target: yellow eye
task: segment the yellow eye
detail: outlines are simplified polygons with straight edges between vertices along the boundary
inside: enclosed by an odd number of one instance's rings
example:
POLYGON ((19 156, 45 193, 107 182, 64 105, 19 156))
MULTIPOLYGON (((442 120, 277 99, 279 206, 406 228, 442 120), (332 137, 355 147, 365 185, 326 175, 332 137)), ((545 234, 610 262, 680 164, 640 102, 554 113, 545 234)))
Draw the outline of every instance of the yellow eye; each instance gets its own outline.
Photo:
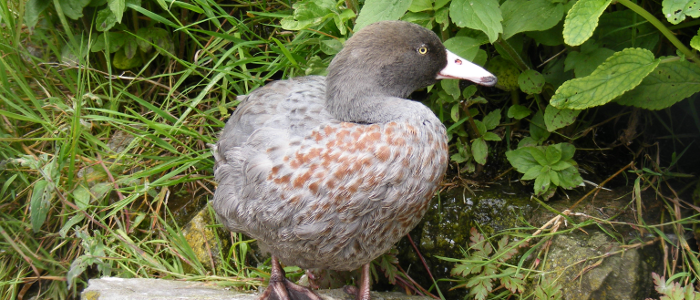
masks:
POLYGON ((417 49, 417 50, 419 54, 424 55, 428 52, 428 51, 427 47, 423 46, 422 46, 417 49))

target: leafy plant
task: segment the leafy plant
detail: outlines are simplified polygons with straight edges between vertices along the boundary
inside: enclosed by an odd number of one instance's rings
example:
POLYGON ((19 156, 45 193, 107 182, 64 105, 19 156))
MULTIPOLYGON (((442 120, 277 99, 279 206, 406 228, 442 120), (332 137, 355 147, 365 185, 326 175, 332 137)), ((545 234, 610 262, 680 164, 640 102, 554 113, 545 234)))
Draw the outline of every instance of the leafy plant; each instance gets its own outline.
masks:
POLYGON ((582 179, 578 171, 576 162, 572 159, 576 148, 572 144, 564 143, 545 146, 529 146, 506 152, 507 158, 517 171, 524 174, 520 180, 535 180, 534 190, 536 195, 548 195, 548 199, 558 186, 567 189, 571 189, 582 183, 582 179))
POLYGON ((460 279, 457 279, 458 284, 452 289, 461 288, 465 288, 469 289, 469 296, 473 296, 476 299, 483 300, 493 291, 495 282, 500 282, 503 287, 514 294, 522 294, 525 289, 524 275, 517 267, 506 265, 506 262, 515 256, 518 252, 518 247, 523 247, 526 243, 515 245, 509 242, 509 236, 504 236, 500 239, 495 247, 480 233, 475 228, 471 228, 470 235, 469 249, 463 252, 465 259, 458 259, 439 257, 439 258, 447 261, 456 262, 455 267, 451 270, 451 275, 460 279))
POLYGON ((661 295, 660 300, 700 300, 700 293, 696 291, 692 284, 684 286, 681 286, 680 283, 672 281, 672 278, 666 281, 664 277, 652 271, 652 276, 654 283, 656 291, 661 295))

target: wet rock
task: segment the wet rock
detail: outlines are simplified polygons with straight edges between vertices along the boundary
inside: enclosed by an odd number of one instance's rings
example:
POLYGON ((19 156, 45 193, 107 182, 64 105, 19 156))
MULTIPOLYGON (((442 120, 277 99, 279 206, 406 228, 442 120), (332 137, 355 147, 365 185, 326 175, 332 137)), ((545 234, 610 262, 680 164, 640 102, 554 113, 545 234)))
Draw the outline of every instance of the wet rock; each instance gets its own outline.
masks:
POLYGON ((613 299, 621 300, 630 299, 644 299, 651 294, 653 287, 650 273, 656 269, 658 260, 655 247, 632 248, 620 253, 604 257, 608 254, 620 250, 619 242, 602 232, 589 230, 588 234, 577 232, 556 236, 553 240, 545 265, 544 271, 553 272, 546 276, 554 276, 562 286, 564 299, 594 299, 598 300, 613 299))
MULTIPOLYGON (((87 287, 81 294, 81 300, 136 300, 149 299, 153 300, 168 299, 227 300, 258 300, 259 295, 250 293, 244 293, 231 290, 211 282, 180 281, 157 279, 129 279, 110 277, 98 279, 91 279, 87 287)), ((409 296, 398 293, 390 293, 372 292, 372 300, 428 300, 430 297, 409 296)), ((323 290, 317 291, 324 300, 347 300, 355 299, 338 288, 334 290, 323 290)))

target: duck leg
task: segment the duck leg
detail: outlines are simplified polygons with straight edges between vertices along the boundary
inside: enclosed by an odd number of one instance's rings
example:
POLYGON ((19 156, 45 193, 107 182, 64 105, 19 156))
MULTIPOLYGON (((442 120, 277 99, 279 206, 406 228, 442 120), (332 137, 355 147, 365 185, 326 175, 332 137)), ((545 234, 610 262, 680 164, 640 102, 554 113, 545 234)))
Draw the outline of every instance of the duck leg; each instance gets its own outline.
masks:
POLYGON ((345 286, 343 290, 347 293, 355 296, 355 300, 370 300, 371 277, 370 270, 370 262, 362 266, 361 276, 360 280, 359 287, 351 286, 345 286))
POLYGON ((269 284, 265 291, 261 295, 260 300, 323 300, 318 295, 308 288, 298 285, 286 279, 284 271, 280 265, 277 257, 272 256, 272 266, 269 284))

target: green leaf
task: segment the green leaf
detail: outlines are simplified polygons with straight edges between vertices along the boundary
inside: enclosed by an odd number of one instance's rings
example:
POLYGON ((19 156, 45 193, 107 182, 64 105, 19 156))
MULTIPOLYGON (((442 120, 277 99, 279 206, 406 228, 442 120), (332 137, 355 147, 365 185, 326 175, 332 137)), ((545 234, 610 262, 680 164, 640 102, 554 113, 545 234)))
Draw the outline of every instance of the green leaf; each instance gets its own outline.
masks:
POLYGON ((353 30, 356 32, 368 25, 379 21, 388 20, 397 20, 406 13, 406 12, 411 5, 412 0, 398 0, 394 1, 372 0, 367 0, 361 10, 357 19, 353 30))
POLYGON ((45 221, 49 212, 51 204, 50 202, 53 197, 53 192, 52 187, 47 180, 39 180, 34 185, 34 186, 30 202, 30 218, 33 232, 38 232, 45 221))
POLYGON ((531 180, 536 178, 539 176, 542 169, 542 166, 538 164, 537 165, 530 167, 531 168, 527 170, 522 177, 521 180, 531 180))
POLYGON ((287 30, 302 30, 319 24, 329 17, 333 15, 333 10, 335 7, 335 1, 329 0, 307 0, 298 2, 293 5, 294 11, 293 15, 280 20, 280 25, 287 30))
POLYGON ((698 9, 700 5, 697 0, 664 0, 662 3, 662 12, 666 17, 668 22, 675 25, 685 20, 687 15, 693 18, 700 18, 700 10, 698 9))
POLYGON ((128 58, 125 53, 125 49, 122 49, 116 53, 111 61, 116 68, 124 70, 133 68, 138 67, 142 65, 142 61, 140 56, 133 56, 132 58, 128 58))
POLYGON ((574 145, 569 143, 559 143, 552 146, 559 148, 561 155, 560 161, 567 161, 573 158, 576 149, 574 145))
POLYGON ((90 194, 89 189, 85 188, 82 184, 80 185, 79 185, 73 190, 72 195, 75 203, 81 210, 86 209, 90 202, 90 194))
POLYGON ((559 174, 552 169, 550 169, 549 174, 551 183, 555 185, 555 186, 559 186, 560 184, 560 179, 559 174))
POLYGON ((507 151, 506 156, 511 165, 520 173, 527 173, 533 167, 542 167, 534 158, 530 152, 530 147, 525 147, 515 150, 507 151))
POLYGON ((501 110, 500 109, 496 109, 487 114, 483 119, 483 123, 484 123, 486 130, 492 130, 496 128, 500 123, 501 114, 501 110))
POLYGON ((552 132, 556 130, 567 126, 573 124, 573 123, 582 110, 559 109, 550 105, 547 105, 544 115, 544 122, 548 131, 552 132))
POLYGON ((568 54, 565 61, 565 71, 573 69, 576 77, 583 77, 588 76, 600 65, 607 59, 615 53, 613 50, 605 48, 600 48, 595 44, 589 41, 583 44, 581 48, 581 52, 573 51, 568 54))
POLYGON ((414 12, 420 12, 430 10, 434 9, 433 8, 433 1, 431 0, 413 0, 410 5, 408 9, 409 11, 414 12))
POLYGON ((540 176, 538 176, 535 180, 534 186, 534 190, 536 195, 540 195, 545 193, 548 190, 551 183, 549 168, 550 167, 543 166, 542 169, 540 176))
POLYGON ((136 33, 138 37, 136 41, 139 48, 142 52, 146 53, 150 51, 152 47, 152 38, 150 34, 150 29, 152 29, 147 27, 143 27, 138 29, 136 33))
POLYGON ((485 125, 484 122, 478 120, 474 120, 474 122, 476 126, 480 136, 485 134, 487 130, 485 125))
POLYGON ((83 8, 89 4, 91 0, 58 0, 64 15, 74 20, 77 20, 83 16, 83 8))
POLYGON ((475 38, 463 36, 459 36, 448 39, 444 42, 444 46, 449 50, 459 56, 469 61, 473 61, 476 56, 478 51, 481 44, 479 40, 475 38))
POLYGON ((95 22, 96 22, 96 29, 99 31, 107 31, 113 27, 116 23, 116 17, 110 9, 106 8, 104 8, 98 12, 95 22))
POLYGON ((700 91, 700 68, 695 64, 685 60, 677 60, 667 63, 662 63, 643 80, 639 86, 621 96, 616 102, 620 104, 655 110, 666 108, 700 91))
POLYGON ((326 40, 321 40, 320 44, 320 48, 325 54, 330 55, 334 55, 338 53, 342 48, 343 44, 340 40, 336 39, 324 39, 326 40))
POLYGON ((565 43, 571 46, 579 46, 592 36, 598 23, 598 20, 603 12, 613 0, 579 0, 571 9, 568 13, 565 19, 563 35, 565 43))
POLYGON ((542 91, 545 81, 544 77, 538 72, 532 69, 528 69, 520 74, 518 77, 518 84, 521 90, 526 93, 531 95, 534 94, 538 94, 542 91))
POLYGON ((149 32, 151 40, 153 41, 153 44, 160 48, 156 48, 158 52, 165 55, 166 52, 173 53, 174 51, 174 44, 171 37, 169 32, 163 28, 153 27, 149 32))
POLYGON ((582 177, 576 168, 572 166, 572 167, 563 170, 558 172, 559 176, 560 182, 559 186, 566 189, 572 189, 580 185, 583 181, 582 177))
POLYGON ((472 154, 476 162, 482 165, 486 164, 486 160, 488 155, 488 147, 486 143, 483 138, 478 138, 473 141, 471 146, 472 148, 472 154))
POLYGON ((550 145, 546 148, 545 153, 546 159, 548 163, 550 166, 560 161, 562 157, 562 153, 561 150, 553 145, 550 145))
POLYGON ((135 37, 131 36, 127 37, 123 48, 124 50, 125 55, 127 59, 130 59, 135 58, 134 57, 137 52, 138 46, 137 47, 137 42, 135 37))
POLYGON ((542 166, 546 166, 549 165, 545 152, 539 147, 529 147, 530 153, 537 162, 539 164, 542 166))
POLYGON ((121 49, 124 44, 126 40, 126 36, 124 33, 109 31, 103 33, 98 36, 91 47, 90 51, 95 52, 105 50, 105 46, 108 40, 109 46, 108 53, 113 53, 121 49))
POLYGON ((443 25, 444 27, 449 26, 449 8, 447 7, 446 7, 438 9, 435 13, 435 21, 439 24, 443 25))
POLYGON ((540 31, 549 29, 555 26, 562 19, 564 12, 564 5, 547 0, 531 0, 527 1, 517 0, 507 0, 500 6, 503 13, 503 32, 502 37, 505 41, 517 33, 529 31, 540 31))
POLYGON ((483 135, 483 139, 486 141, 501 141, 502 139, 496 134, 492 132, 487 132, 483 135))
POLYGON ((457 103, 453 105, 450 112, 451 119, 455 122, 459 121, 460 117, 460 105, 461 104, 457 103))
POLYGON ((524 106, 516 104, 517 105, 512 105, 508 110, 507 115, 509 118, 513 118, 517 120, 523 119, 531 114, 531 110, 528 108, 524 106))
POLYGON ((551 133, 547 131, 546 127, 544 123, 543 115, 541 111, 538 111, 533 117, 530 122, 529 130, 532 138, 539 144, 543 142, 549 137, 551 133))
POLYGON ((647 50, 638 48, 629 48, 614 54, 595 70, 590 76, 569 80, 559 87, 550 101, 551 105, 561 109, 584 109, 605 104, 627 91, 637 86, 648 74, 654 70, 659 63, 660 59, 655 59, 653 53, 647 50))
POLYGON ((532 38, 538 43, 547 46, 556 46, 563 45, 564 41, 562 33, 563 31, 563 22, 560 22, 553 27, 547 30, 541 31, 531 31, 525 32, 525 35, 532 38))
POLYGON ((574 166, 571 163, 561 160, 551 165, 552 170, 557 171, 561 171, 569 168, 574 166))
POLYGON ((25 5, 25 10, 24 21, 27 26, 31 28, 35 27, 38 22, 39 16, 49 5, 51 2, 51 0, 28 0, 25 5))
POLYGON ((491 43, 495 42, 498 38, 499 33, 503 33, 503 28, 501 24, 502 18, 501 11, 497 0, 481 0, 477 1, 469 0, 452 0, 450 7, 450 16, 452 20, 457 26, 475 29, 483 31, 488 37, 491 43))
POLYGON ((486 276, 477 276, 469 279, 466 285, 466 287, 470 288, 469 295, 473 295, 475 300, 484 300, 492 290, 493 286, 491 281, 492 279, 486 276))
POLYGON ((477 90, 476 85, 471 85, 467 87, 462 91, 462 96, 466 99, 468 99, 475 95, 475 94, 477 90))
POLYGON ((408 22, 417 24, 428 29, 432 29, 433 23, 433 17, 432 13, 422 12, 415 13, 413 12, 408 12, 399 19, 408 22))
POLYGON ((694 36, 691 40, 690 42, 690 46, 696 50, 700 50, 700 32, 694 36))
POLYGON ((440 83, 441 87, 451 96, 455 99, 455 100, 459 98, 461 93, 460 91, 459 84, 459 80, 453 79, 444 79, 446 80, 441 80, 440 83))
POLYGON ((125 0, 108 0, 108 6, 115 16, 117 22, 121 23, 122 17, 124 12, 126 8, 126 4, 125 0))

